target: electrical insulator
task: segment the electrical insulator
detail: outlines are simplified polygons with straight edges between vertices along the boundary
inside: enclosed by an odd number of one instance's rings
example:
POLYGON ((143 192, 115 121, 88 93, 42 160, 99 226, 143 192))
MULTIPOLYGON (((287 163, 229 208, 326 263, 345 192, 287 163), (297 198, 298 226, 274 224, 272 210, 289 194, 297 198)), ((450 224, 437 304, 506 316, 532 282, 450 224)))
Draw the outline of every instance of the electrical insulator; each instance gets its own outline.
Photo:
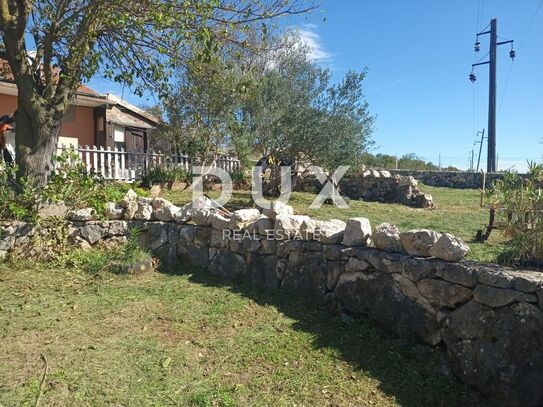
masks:
POLYGON ((510 58, 514 61, 514 60, 516 56, 516 51, 513 49, 511 49, 509 54, 510 58))
POLYGON ((479 52, 480 50, 480 42, 477 40, 475 43, 474 48, 475 52, 479 52))
POLYGON ((472 73, 469 76, 469 80, 474 83, 476 80, 476 75, 472 73))

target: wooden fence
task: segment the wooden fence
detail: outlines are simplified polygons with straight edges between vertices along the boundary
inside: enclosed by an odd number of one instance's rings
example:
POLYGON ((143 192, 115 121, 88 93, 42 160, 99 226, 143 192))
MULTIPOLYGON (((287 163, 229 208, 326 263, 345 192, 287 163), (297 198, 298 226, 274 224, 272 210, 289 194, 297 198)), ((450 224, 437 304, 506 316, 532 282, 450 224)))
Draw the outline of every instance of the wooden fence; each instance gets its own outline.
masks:
MULTIPOLYGON (((106 179, 130 182, 143 178, 151 168, 160 166, 167 167, 179 167, 191 172, 193 164, 193 160, 188 156, 180 154, 171 154, 159 152, 130 152, 126 151, 122 148, 106 148, 93 146, 77 147, 79 148, 62 146, 58 149, 57 154, 70 150, 76 152, 79 157, 85 166, 87 173, 91 174, 95 174, 106 179)), ((222 156, 206 164, 220 168, 230 173, 240 169, 240 162, 228 156, 222 156)))

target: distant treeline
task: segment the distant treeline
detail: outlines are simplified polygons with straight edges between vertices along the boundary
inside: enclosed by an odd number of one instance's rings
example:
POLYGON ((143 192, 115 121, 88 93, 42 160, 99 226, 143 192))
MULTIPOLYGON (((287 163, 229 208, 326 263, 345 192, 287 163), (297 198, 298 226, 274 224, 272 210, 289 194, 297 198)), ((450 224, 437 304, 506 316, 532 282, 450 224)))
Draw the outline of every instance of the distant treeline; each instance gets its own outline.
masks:
POLYGON ((367 167, 383 169, 394 169, 417 170, 433 170, 454 171, 459 171, 458 168, 451 166, 441 168, 430 161, 426 161, 422 158, 417 156, 413 153, 405 154, 400 157, 386 154, 376 154, 366 153, 363 158, 363 164, 367 167))

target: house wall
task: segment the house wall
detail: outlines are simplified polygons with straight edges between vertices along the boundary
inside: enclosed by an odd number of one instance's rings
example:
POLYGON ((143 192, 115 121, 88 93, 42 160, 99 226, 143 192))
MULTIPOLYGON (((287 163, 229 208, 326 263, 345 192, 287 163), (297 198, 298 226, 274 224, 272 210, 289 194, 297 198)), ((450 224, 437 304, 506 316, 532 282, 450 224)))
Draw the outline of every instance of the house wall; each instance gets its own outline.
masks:
POLYGON ((7 115, 11 115, 17 108, 17 98, 16 96, 8 95, 0 95, 0 116, 7 115))
MULTIPOLYGON (((77 138, 80 145, 87 145, 91 146, 95 144, 94 135, 94 108, 90 107, 76 106, 72 106, 64 116, 60 137, 67 138, 77 138)), ((7 95, 0 95, 0 116, 13 113, 17 108, 17 96, 7 95)))
POLYGON ((64 117, 60 136, 68 138, 77 138, 80 145, 84 146, 86 145, 91 146, 95 144, 94 113, 94 108, 90 107, 76 106, 72 106, 68 111, 64 117))

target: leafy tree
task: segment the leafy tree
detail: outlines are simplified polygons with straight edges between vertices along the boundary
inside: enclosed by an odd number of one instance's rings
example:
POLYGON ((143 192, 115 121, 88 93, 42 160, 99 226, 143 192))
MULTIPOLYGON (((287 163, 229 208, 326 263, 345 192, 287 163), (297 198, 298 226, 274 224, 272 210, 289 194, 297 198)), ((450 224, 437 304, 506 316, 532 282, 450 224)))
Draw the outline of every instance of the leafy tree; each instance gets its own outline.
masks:
MULTIPOLYGON (((394 156, 380 153, 374 155, 370 153, 366 153, 363 158, 362 161, 365 166, 374 168, 391 169, 395 169, 395 168, 407 170, 430 170, 434 171, 439 170, 439 167, 434 164, 430 161, 425 161, 420 157, 413 153, 405 154, 398 159, 394 156)), ((449 166, 442 169, 445 171, 459 171, 459 169, 453 166, 449 166)))
POLYGON ((237 115, 240 105, 247 96, 250 85, 249 75, 243 72, 238 64, 241 54, 231 47, 226 47, 221 52, 214 55, 204 63, 197 58, 198 52, 193 51, 193 58, 177 71, 175 88, 165 102, 169 125, 166 132, 167 136, 174 148, 187 154, 201 162, 206 161, 232 145, 233 128, 236 127, 237 115), (236 59, 233 54, 239 55, 236 59))
POLYGON ((287 38, 286 44, 273 55, 261 60, 261 76, 258 80, 254 94, 242 107, 242 127, 256 150, 263 154, 281 155, 331 170, 340 165, 352 165, 358 162, 372 142, 370 137, 373 130, 374 117, 369 114, 368 105, 364 97, 362 85, 366 72, 349 72, 341 82, 336 84, 331 83, 331 72, 309 59, 308 49, 300 45, 296 37, 287 38))
POLYGON ((306 7, 304 0, 250 0, 242 2, 231 0, 209 0, 203 1, 181 0, 43 0, 1 0, 0 5, 0 31, 3 53, 18 89, 18 105, 16 146, 19 176, 27 176, 36 184, 44 184, 52 168, 51 158, 57 144, 61 120, 73 99, 79 84, 98 73, 105 77, 130 86, 138 93, 149 88, 165 95, 172 69, 183 63, 187 46, 195 42, 203 45, 202 60, 207 59, 225 43, 244 46, 245 30, 264 20, 283 15, 306 11, 311 5, 306 7))

